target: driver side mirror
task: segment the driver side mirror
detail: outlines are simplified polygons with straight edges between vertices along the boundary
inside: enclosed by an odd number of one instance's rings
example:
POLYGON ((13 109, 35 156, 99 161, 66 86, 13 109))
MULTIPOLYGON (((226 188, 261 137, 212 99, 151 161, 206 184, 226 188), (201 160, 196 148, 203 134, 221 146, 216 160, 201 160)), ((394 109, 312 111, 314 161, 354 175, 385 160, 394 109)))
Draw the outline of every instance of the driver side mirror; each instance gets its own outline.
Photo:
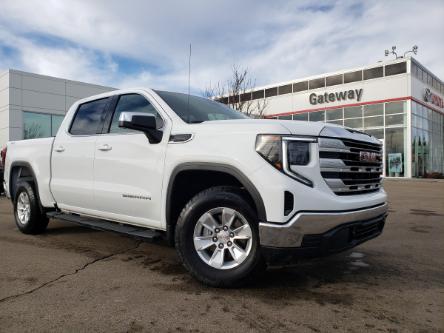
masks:
POLYGON ((151 114, 136 112, 121 112, 119 119, 119 127, 143 132, 147 137, 150 143, 158 143, 161 141, 163 132, 157 129, 157 124, 155 116, 151 114))

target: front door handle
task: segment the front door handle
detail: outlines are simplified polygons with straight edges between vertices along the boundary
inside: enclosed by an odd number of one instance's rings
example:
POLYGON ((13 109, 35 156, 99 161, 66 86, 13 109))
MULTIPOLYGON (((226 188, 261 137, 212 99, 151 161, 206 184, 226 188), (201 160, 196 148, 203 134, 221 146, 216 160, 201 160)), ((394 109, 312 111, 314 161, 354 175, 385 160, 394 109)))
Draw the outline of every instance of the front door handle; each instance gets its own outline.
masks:
POLYGON ((59 146, 54 149, 56 152, 64 152, 65 150, 66 149, 62 146, 59 146))
POLYGON ((98 150, 103 151, 108 151, 112 150, 112 147, 109 145, 107 144, 105 144, 101 146, 98 148, 98 150))

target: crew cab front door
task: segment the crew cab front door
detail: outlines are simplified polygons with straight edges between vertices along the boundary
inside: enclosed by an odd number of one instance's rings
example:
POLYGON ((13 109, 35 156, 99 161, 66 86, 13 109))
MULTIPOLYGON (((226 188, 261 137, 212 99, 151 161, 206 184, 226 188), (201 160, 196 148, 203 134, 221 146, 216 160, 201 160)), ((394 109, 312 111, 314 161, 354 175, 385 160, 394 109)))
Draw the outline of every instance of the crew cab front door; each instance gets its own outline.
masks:
POLYGON ((116 97, 114 111, 111 110, 108 133, 100 136, 95 143, 94 184, 95 209, 105 218, 118 221, 124 221, 135 224, 157 228, 161 227, 161 196, 163 172, 166 148, 168 141, 167 125, 164 119, 149 100, 141 94, 126 94, 116 97), (144 112, 155 115, 158 129, 164 129, 163 137, 161 142, 155 144, 150 142, 144 133, 118 127, 118 122, 121 112, 144 112))

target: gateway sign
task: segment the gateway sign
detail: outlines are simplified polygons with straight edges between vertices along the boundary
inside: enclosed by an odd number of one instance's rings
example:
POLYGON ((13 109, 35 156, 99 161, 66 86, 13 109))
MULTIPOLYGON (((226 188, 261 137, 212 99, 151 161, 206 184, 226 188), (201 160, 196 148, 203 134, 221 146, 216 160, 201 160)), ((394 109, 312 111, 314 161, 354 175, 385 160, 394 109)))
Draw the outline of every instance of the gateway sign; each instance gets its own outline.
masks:
POLYGON ((356 89, 352 90, 330 93, 326 92, 323 94, 319 94, 313 93, 309 95, 309 100, 310 104, 314 105, 328 103, 333 102, 337 102, 349 100, 355 100, 359 102, 362 98, 363 93, 363 89, 356 89))

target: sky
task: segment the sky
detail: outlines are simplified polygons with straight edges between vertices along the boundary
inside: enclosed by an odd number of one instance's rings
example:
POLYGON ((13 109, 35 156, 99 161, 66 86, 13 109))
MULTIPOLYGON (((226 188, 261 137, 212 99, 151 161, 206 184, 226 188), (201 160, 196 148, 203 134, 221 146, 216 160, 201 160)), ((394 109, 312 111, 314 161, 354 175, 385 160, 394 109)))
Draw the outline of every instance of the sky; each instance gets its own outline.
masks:
POLYGON ((386 58, 383 51, 395 44, 400 54, 418 44, 416 59, 444 81, 444 0, 412 1, 408 0, 340 1, 304 1, 202 0, 176 1, 52 0, 39 1, 25 0, 0 0, 0 70, 10 68, 120 88, 147 86, 151 88, 185 92, 188 88, 188 60, 190 42, 192 46, 191 65, 191 92, 201 94, 209 86, 229 79, 233 65, 246 69, 258 86, 297 79, 302 77, 375 63, 386 58))

